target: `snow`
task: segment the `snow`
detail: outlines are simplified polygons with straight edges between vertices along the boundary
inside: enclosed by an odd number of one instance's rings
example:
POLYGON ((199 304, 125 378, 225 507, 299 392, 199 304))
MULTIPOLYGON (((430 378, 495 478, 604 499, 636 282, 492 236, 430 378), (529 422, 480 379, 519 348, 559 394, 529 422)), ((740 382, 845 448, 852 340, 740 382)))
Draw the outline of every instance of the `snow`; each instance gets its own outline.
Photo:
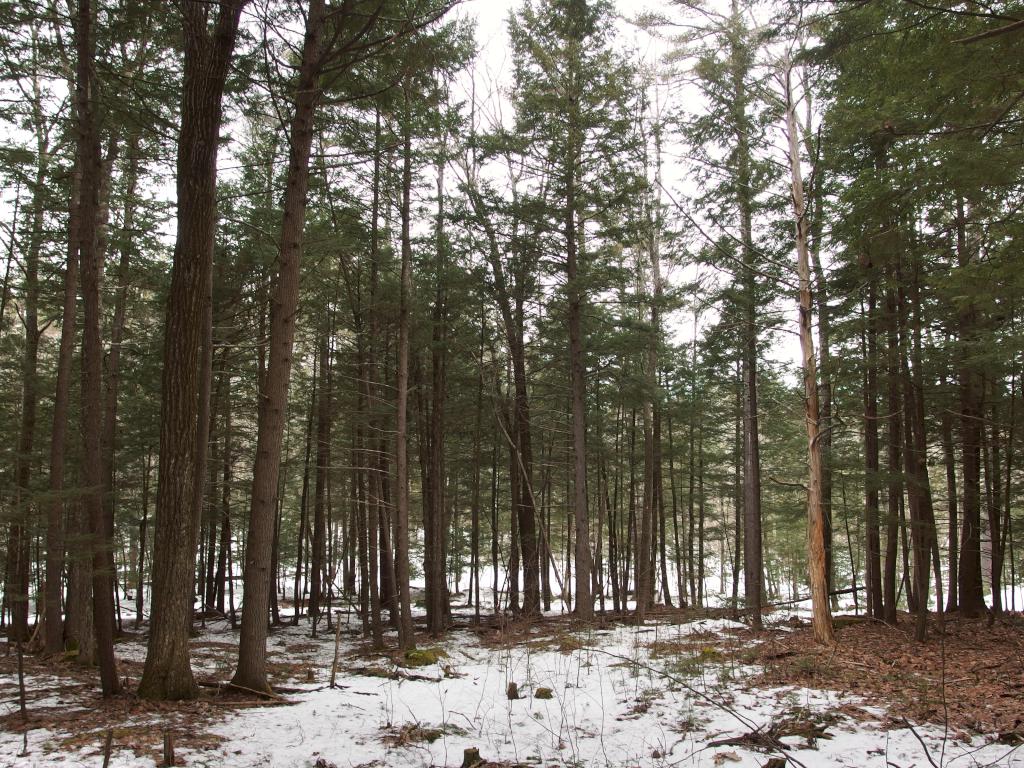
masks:
MULTIPOLYGON (((337 688, 327 688, 334 651, 332 632, 311 641, 307 624, 276 630, 269 641, 269 662, 288 664, 291 705, 217 711, 202 749, 187 749, 184 735, 176 752, 182 765, 236 768, 289 766, 313 768, 318 759, 341 768, 376 765, 403 768, 461 765, 464 749, 476 746, 485 759, 533 765, 625 767, 642 766, 762 766, 773 753, 741 746, 709 746, 709 742, 740 736, 798 711, 837 717, 812 750, 802 737, 782 737, 791 766, 925 766, 930 761, 912 730, 891 725, 900 714, 828 691, 797 687, 755 689, 748 684, 757 669, 742 662, 744 644, 752 642, 741 624, 718 618, 679 624, 659 623, 569 631, 569 625, 549 622, 527 634, 499 637, 496 631, 455 631, 437 646, 446 652, 434 665, 412 669, 397 668, 390 657, 368 655, 358 633, 343 634, 337 688), (876 716, 863 721, 842 714, 838 707, 853 704, 876 716), (508 699, 509 682, 516 682, 521 698, 508 699), (534 696, 541 687, 552 689, 551 700, 534 696)), ((100 765, 101 733, 87 746, 61 747, 68 733, 36 729, 29 732, 27 755, 22 755, 22 734, 0 730, 0 766, 69 766, 100 765)), ((941 727, 914 725, 934 761, 944 766, 1024 766, 1024 754, 980 736, 968 744, 944 738, 941 727)), ((226 622, 214 622, 194 642, 194 667, 202 679, 227 679, 236 639, 226 622)), ((62 690, 59 677, 30 678, 30 708, 87 706, 95 691, 62 690)), ((153 766, 152 759, 115 746, 112 766, 153 766)), ((156 739, 162 728, 158 714, 130 718, 116 726, 150 729, 156 739)), ((0 675, 1 715, 16 709, 9 696, 17 680, 0 675)), ((140 659, 145 645, 140 638, 118 646, 119 657, 140 659)), ((352 619, 342 630, 358 630, 358 622, 352 619)))

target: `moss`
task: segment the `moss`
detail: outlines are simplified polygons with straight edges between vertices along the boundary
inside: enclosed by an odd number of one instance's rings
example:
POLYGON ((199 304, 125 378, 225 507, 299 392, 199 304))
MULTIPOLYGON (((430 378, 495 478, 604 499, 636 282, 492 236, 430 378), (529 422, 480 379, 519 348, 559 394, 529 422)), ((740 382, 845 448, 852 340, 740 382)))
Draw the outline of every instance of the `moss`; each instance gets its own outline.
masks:
POLYGON ((699 655, 702 660, 708 662, 719 662, 724 660, 723 654, 716 648, 712 646, 705 646, 700 649, 699 655))
POLYGON ((404 657, 404 665, 408 667, 423 667, 435 664, 442 658, 447 658, 448 654, 443 650, 439 648, 424 648, 422 649, 411 649, 405 652, 404 657))

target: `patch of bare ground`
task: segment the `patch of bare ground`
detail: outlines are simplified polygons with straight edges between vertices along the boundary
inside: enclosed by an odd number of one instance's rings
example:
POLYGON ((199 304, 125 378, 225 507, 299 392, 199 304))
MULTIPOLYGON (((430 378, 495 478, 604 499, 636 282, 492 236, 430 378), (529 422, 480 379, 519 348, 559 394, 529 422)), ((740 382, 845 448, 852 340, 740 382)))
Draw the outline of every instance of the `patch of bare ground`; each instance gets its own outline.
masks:
POLYGON ((999 734, 1001 739, 1015 744, 1024 737, 1024 620, 1020 615, 1004 617, 991 625, 984 619, 972 620, 953 615, 946 616, 943 630, 937 627, 933 617, 926 642, 918 644, 912 636, 913 617, 902 614, 896 627, 864 618, 836 617, 836 646, 829 648, 815 644, 810 627, 796 622, 791 632, 772 631, 751 655, 751 660, 763 667, 763 674, 749 680, 750 687, 797 685, 836 690, 885 707, 912 722, 924 722, 948 726, 959 734, 999 734))

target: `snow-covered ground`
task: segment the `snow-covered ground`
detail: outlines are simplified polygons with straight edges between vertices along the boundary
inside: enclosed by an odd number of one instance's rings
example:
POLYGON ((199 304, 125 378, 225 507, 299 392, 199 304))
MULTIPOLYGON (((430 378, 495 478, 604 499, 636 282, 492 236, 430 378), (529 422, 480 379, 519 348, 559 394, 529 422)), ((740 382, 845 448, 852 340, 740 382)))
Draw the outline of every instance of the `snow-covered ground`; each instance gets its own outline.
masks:
MULTIPOLYGON (((154 760, 127 747, 148 737, 150 754, 166 727, 176 732, 178 764, 193 766, 311 768, 316 765, 417 767, 462 765, 464 750, 475 746, 486 761, 551 766, 764 766, 770 757, 786 757, 792 766, 1016 766, 1024 766, 1024 752, 980 736, 969 743, 943 738, 943 728, 915 723, 914 729, 894 726, 886 710, 830 692, 799 687, 757 689, 749 684, 758 669, 748 664, 750 645, 757 642, 741 625, 718 618, 678 624, 658 620, 641 627, 622 625, 574 630, 564 621, 545 621, 528 633, 457 630, 436 646, 421 638, 420 648, 436 648, 444 654, 422 667, 406 667, 401 656, 372 655, 358 633, 342 632, 336 689, 327 687, 334 655, 334 637, 329 632, 312 641, 306 623, 273 632, 268 659, 277 683, 298 691, 285 695, 292 704, 243 709, 221 707, 202 722, 176 720, 151 709, 116 721, 112 766, 154 766, 154 760), (810 744, 806 735, 781 736, 773 747, 712 744, 786 722, 826 729, 810 744), (509 698, 509 683, 515 683, 520 698, 509 698)), ((29 731, 25 755, 22 734, 0 730, 0 766, 101 766, 104 728, 91 733, 70 733, 58 726, 29 731)), ((214 622, 193 643, 197 678, 224 681, 231 673, 237 639, 225 622, 214 622)), ((61 678, 29 676, 30 709, 88 707, 96 701, 96 691, 63 687, 61 678)), ((0 714, 13 712, 16 677, 2 674, 0 714)), ((117 645, 119 659, 142 661, 145 649, 141 637, 117 645)), ((354 619, 343 631, 359 629, 354 619)))

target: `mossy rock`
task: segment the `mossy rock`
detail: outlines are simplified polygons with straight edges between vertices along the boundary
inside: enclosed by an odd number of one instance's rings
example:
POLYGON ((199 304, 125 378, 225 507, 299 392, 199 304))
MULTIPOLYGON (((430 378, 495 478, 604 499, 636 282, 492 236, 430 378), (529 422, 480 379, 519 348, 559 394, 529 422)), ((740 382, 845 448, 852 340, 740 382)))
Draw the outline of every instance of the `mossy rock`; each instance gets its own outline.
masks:
POLYGON ((435 664, 442 658, 447 658, 448 654, 443 650, 439 648, 424 648, 422 649, 411 649, 405 652, 404 657, 404 666, 411 667, 423 667, 435 664))
POLYGON ((712 646, 705 646, 700 649, 699 656, 702 661, 711 662, 719 662, 724 660, 723 654, 716 648, 712 646))
POLYGON ((554 698, 552 689, 548 687, 538 687, 534 693, 534 698, 544 700, 550 700, 554 698))

